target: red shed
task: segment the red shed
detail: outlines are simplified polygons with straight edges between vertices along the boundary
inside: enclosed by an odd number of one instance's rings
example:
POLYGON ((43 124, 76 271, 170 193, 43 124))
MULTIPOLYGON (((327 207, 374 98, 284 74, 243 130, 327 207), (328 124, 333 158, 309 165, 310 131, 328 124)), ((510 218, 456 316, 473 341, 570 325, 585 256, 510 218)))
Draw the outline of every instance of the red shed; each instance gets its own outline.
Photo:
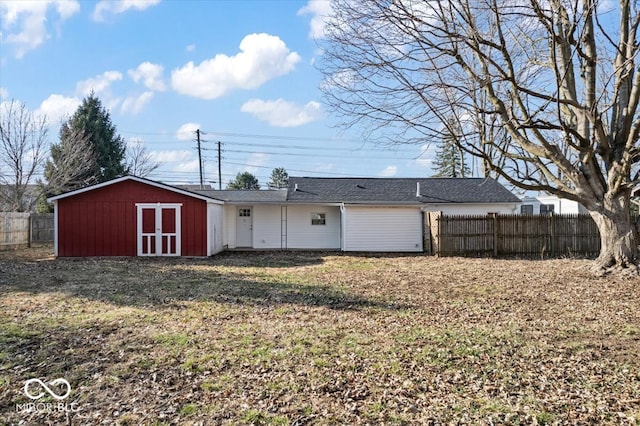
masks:
POLYGON ((54 204, 55 238, 55 255, 62 257, 105 256, 205 256, 212 255, 222 250, 222 201, 154 181, 133 176, 119 178, 49 198, 54 204))

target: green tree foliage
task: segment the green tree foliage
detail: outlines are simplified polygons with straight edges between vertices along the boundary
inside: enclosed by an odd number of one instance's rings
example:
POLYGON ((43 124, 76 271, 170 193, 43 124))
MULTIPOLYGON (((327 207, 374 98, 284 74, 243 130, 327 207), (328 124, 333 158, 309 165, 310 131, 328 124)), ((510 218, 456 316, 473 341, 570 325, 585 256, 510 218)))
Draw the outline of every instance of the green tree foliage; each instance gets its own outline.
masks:
POLYGON ((89 182, 104 182, 124 175, 128 173, 126 162, 126 146, 122 137, 116 133, 116 127, 112 124, 109 112, 103 107, 101 102, 93 93, 85 98, 72 117, 62 126, 60 134, 60 143, 52 146, 51 150, 52 156, 50 165, 48 165, 49 175, 44 174, 48 181, 56 180, 56 176, 62 169, 67 170, 68 162, 65 152, 78 152, 77 146, 81 139, 85 140, 87 149, 91 152, 91 156, 80 161, 82 170, 76 170, 77 173, 67 173, 76 175, 72 181, 64 182, 64 190, 74 189, 89 182))
POLYGON ((449 143, 446 141, 442 141, 438 146, 436 153, 436 157, 433 163, 435 172, 432 177, 438 177, 461 178, 469 175, 470 171, 467 165, 463 161, 463 157, 460 152, 460 150, 453 144, 449 143))
POLYGON ((284 167, 273 168, 271 175, 270 180, 267 184, 269 188, 274 189, 279 189, 286 188, 288 184, 289 176, 284 167))
POLYGON ((438 145, 434 162, 434 169, 435 173, 432 177, 443 177, 458 178, 468 176, 471 174, 469 167, 465 162, 464 153, 456 140, 460 137, 459 126, 456 125, 455 120, 447 120, 447 128, 443 134, 442 140, 438 145))
POLYGON ((252 174, 248 172, 244 172, 236 174, 236 178, 227 185, 227 189, 234 190, 260 190, 259 180, 252 174))

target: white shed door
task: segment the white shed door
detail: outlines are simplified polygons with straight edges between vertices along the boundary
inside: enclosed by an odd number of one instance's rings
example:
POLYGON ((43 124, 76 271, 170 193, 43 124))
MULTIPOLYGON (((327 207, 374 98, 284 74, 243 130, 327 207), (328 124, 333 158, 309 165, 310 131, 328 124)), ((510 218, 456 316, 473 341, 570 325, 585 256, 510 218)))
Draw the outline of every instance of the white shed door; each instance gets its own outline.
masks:
POLYGON ((389 252, 419 252, 423 250, 422 217, 419 208, 384 208, 362 207, 347 207, 345 211, 346 215, 345 222, 345 234, 343 251, 389 252))
POLYGON ((136 204, 137 208, 137 256, 180 256, 181 252, 181 237, 180 226, 181 222, 180 218, 181 208, 181 204, 136 204))

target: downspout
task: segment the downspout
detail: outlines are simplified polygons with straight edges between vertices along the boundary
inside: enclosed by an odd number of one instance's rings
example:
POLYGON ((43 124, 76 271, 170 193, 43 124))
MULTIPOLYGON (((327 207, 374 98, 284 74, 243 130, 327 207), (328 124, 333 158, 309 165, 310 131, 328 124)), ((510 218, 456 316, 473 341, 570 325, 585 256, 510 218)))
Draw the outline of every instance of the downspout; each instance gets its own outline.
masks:
POLYGON ((340 207, 341 217, 341 228, 340 226, 341 233, 340 237, 341 245, 341 251, 346 251, 346 211, 344 203, 341 203, 340 207))

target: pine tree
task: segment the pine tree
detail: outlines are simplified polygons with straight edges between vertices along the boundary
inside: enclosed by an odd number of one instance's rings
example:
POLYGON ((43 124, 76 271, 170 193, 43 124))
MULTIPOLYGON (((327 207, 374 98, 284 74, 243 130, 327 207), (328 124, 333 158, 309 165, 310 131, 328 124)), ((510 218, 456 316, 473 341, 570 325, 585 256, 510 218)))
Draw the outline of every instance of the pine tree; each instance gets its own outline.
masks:
POLYGON ((458 178, 467 176, 471 174, 468 166, 464 160, 464 153, 459 149, 459 145, 456 142, 460 132, 459 127, 453 120, 449 120, 446 133, 442 140, 438 145, 435 158, 433 163, 435 172, 434 177, 445 177, 458 178))
POLYGON ((64 146, 66 144, 78 144, 78 134, 86 138, 86 144, 92 155, 93 159, 92 163, 85 172, 75 177, 81 182, 91 181, 104 182, 125 175, 128 171, 125 158, 126 146, 122 137, 116 133, 116 127, 112 124, 109 112, 103 107, 101 101, 92 93, 85 98, 74 114, 63 127, 60 134, 60 144, 52 147, 52 170, 56 169, 65 159, 55 155, 56 148, 59 152, 72 151, 78 151, 64 146))
POLYGON ((279 189, 286 188, 288 184, 289 176, 284 167, 273 168, 271 175, 270 180, 267 184, 269 188, 274 189, 279 189))
POLYGON ((259 180, 252 174, 248 172, 244 172, 237 174, 236 178, 227 185, 227 189, 234 190, 260 190, 259 180))

